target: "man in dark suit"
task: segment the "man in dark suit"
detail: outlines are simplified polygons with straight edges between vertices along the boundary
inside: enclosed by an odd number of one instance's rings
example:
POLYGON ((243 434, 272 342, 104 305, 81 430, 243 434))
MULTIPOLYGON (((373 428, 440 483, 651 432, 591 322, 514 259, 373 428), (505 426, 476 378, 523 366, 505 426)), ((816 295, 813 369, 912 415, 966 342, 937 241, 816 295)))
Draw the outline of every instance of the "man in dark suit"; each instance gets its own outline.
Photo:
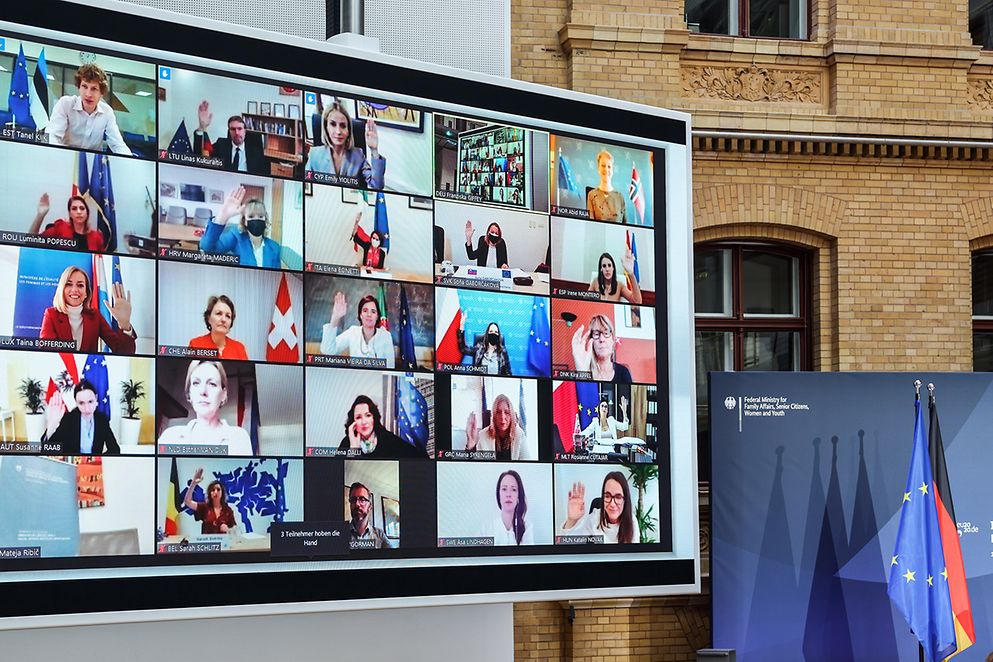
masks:
POLYGON ((64 414, 62 405, 50 400, 48 408, 48 423, 45 441, 61 444, 61 452, 67 455, 89 455, 120 454, 120 448, 112 431, 107 416, 96 409, 98 405, 96 387, 86 379, 81 379, 73 390, 76 407, 73 411, 64 414))
POLYGON ((257 175, 271 175, 270 160, 265 156, 261 133, 247 131, 244 118, 240 115, 231 116, 227 121, 228 137, 219 138, 212 143, 206 131, 212 121, 213 115, 209 108, 209 104, 205 99, 198 107, 199 128, 194 132, 193 149, 195 154, 205 154, 205 149, 209 151, 210 155, 221 160, 225 169, 257 175))

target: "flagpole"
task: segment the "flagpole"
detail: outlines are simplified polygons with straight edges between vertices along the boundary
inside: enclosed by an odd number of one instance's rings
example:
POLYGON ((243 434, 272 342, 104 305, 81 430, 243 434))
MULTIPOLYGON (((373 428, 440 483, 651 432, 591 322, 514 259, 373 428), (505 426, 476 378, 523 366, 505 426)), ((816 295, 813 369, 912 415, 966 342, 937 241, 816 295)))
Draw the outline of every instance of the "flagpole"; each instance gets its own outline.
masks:
MULTIPOLYGON (((921 380, 915 380, 914 384, 915 388, 915 397, 916 401, 920 401, 920 391, 922 384, 921 380)), ((918 644, 919 662, 925 662, 925 652, 922 644, 918 639, 918 644)), ((932 392, 933 396, 933 384, 929 384, 929 388, 932 392)))

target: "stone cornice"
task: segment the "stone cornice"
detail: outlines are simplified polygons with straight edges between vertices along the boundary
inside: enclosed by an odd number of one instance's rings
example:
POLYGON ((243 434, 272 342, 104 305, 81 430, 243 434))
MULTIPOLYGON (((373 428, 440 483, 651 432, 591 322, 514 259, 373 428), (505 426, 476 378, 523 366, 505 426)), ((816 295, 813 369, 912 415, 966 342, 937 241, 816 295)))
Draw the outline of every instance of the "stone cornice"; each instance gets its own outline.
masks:
POLYGON ((564 52, 569 53, 581 49, 617 51, 679 53, 687 44, 689 37, 689 30, 676 28, 653 28, 618 26, 605 26, 569 22, 559 30, 559 41, 564 52))

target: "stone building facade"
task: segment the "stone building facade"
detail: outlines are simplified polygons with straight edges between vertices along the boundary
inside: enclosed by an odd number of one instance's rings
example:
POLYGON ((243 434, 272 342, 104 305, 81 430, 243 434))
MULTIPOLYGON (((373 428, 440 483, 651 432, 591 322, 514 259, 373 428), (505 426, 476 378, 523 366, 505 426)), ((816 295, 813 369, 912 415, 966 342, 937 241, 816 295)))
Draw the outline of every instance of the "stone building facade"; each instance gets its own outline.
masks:
MULTIPOLYGON (((974 289, 981 286, 975 258, 993 247, 993 52, 977 9, 993 14, 987 0, 812 0, 787 3, 803 12, 801 39, 704 34, 687 14, 706 3, 699 0, 528 0, 512 0, 512 71, 514 78, 689 112, 693 122, 693 240, 698 247, 772 247, 803 256, 801 342, 787 370, 986 370, 984 320, 974 314, 974 289)), ((651 600, 518 604, 514 610, 517 660, 695 660, 694 650, 710 645, 709 583, 703 596, 651 600)), ((742 15, 758 0, 733 0, 742 15)), ((739 34, 762 30, 754 18, 739 34)), ((701 502, 706 509, 707 484, 701 483, 701 502)), ((705 551, 707 512, 701 518, 705 551)), ((747 319, 736 331, 748 333, 747 319)), ((713 322, 698 319, 698 330, 713 322)))

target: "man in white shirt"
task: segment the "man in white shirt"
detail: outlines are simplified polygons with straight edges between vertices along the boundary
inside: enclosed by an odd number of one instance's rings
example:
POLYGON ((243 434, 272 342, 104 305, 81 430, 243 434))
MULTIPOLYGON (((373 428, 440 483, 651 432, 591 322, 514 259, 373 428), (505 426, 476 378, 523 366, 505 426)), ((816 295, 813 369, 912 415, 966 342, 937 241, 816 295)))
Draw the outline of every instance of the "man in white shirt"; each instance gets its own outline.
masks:
POLYGON ((101 98, 110 92, 107 74, 97 64, 83 64, 77 71, 74 79, 80 95, 64 95, 55 104, 46 130, 51 144, 96 151, 104 151, 104 140, 111 151, 116 154, 133 154, 126 144, 118 127, 114 110, 101 98))

